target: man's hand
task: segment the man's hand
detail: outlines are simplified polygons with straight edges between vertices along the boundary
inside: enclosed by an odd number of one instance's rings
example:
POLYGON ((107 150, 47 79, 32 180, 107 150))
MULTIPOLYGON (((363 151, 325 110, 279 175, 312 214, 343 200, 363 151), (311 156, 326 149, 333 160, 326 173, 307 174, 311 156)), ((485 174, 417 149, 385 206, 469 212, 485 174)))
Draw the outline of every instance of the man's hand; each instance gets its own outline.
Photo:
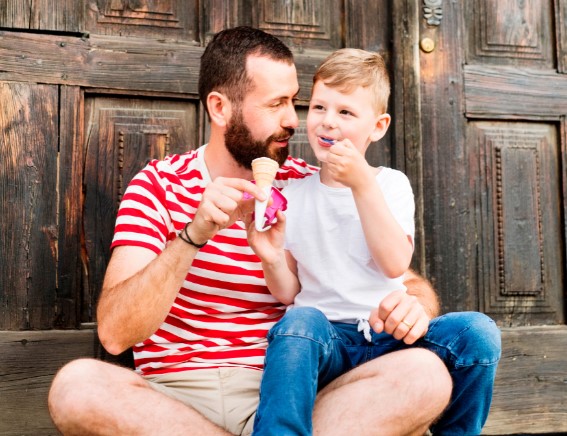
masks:
POLYGON ((426 334, 430 319, 425 309, 416 296, 410 295, 403 291, 394 291, 382 300, 378 308, 372 310, 369 320, 370 325, 378 334, 384 331, 399 340, 403 340, 408 345, 412 344, 426 334))
POLYGON ((264 192, 253 183, 243 179, 218 177, 206 187, 203 196, 190 227, 190 235, 191 239, 198 244, 203 243, 210 239, 220 230, 230 226, 236 221, 242 219, 253 210, 255 198, 262 201, 266 198, 264 192), (253 198, 244 200, 242 195, 245 192, 249 193, 253 198))

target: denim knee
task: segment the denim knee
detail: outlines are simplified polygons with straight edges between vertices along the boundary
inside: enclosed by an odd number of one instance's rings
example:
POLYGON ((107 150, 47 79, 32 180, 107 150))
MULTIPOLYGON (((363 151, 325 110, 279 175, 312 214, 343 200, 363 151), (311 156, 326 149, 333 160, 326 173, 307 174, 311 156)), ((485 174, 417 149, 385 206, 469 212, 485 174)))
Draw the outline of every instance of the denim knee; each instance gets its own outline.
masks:
POLYGON ((272 341, 275 336, 292 336, 301 337, 318 341, 325 343, 330 339, 338 337, 336 333, 332 327, 332 325, 321 311, 315 308, 309 307, 299 307, 288 310, 284 316, 268 333, 268 340, 272 341))
POLYGON ((429 332, 424 339, 446 349, 450 353, 456 368, 474 365, 495 365, 501 358, 501 334, 499 329, 491 318, 479 312, 456 312, 446 314, 431 321, 429 332))

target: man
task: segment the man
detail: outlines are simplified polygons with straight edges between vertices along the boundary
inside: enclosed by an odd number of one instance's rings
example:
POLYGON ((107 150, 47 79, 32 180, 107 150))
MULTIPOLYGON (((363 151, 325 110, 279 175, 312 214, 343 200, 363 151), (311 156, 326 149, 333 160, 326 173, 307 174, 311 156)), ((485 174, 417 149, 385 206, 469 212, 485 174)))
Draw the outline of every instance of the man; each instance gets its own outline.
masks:
MULTIPOLYGON (((250 160, 267 154, 282 165, 276 182, 280 188, 298 178, 307 177, 316 170, 298 159, 288 158, 288 142, 299 122, 293 104, 299 89, 291 52, 281 41, 261 31, 249 28, 236 28, 218 33, 203 53, 198 92, 211 121, 210 142, 199 150, 152 162, 134 178, 124 196, 117 219, 112 256, 108 266, 98 308, 98 334, 107 351, 116 354, 133 346, 137 372, 91 359, 78 360, 65 366, 54 379, 48 401, 53 420, 63 434, 186 434, 199 435, 248 434, 252 431, 268 331, 286 310, 267 291, 259 260, 248 247, 242 218, 253 209, 253 200, 243 200, 244 191, 261 200, 265 196, 251 181, 250 160)), ((452 393, 452 379, 443 360, 451 360, 451 348, 440 345, 446 353, 442 360, 431 351, 416 347, 391 353, 355 369, 334 381, 319 394, 312 419, 315 434, 423 434, 449 403, 452 393)), ((370 322, 378 330, 384 330, 408 345, 427 334, 429 320, 439 313, 435 294, 425 280, 408 272, 407 292, 394 293, 373 312, 370 322), (409 326, 403 322, 410 313, 413 323, 409 326)), ((457 417, 480 397, 469 390, 452 395, 457 417)), ((483 342, 474 335, 489 328, 484 322, 465 330, 452 323, 465 336, 472 334, 476 342, 462 338, 456 343, 463 348, 483 342)), ((487 414, 494 374, 479 373, 471 382, 487 377, 483 392, 482 408, 487 414)), ((494 358, 485 351, 467 364, 475 364, 479 358, 495 367, 494 358)), ((492 354, 500 352, 496 345, 492 354)))

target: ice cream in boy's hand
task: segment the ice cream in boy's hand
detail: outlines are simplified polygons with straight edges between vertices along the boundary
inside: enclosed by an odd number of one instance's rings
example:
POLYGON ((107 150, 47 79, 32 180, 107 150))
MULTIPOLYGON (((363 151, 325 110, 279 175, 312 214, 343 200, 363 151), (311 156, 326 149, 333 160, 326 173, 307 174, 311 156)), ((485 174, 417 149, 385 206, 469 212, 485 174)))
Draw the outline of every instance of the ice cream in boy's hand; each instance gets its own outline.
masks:
POLYGON ((260 232, 266 230, 264 227, 265 221, 265 213, 269 198, 271 197, 272 184, 278 170, 279 166, 277 162, 267 157, 262 157, 253 160, 252 165, 253 177, 257 186, 258 186, 263 190, 266 195, 267 200, 261 201, 256 200, 255 205, 255 229, 260 232))

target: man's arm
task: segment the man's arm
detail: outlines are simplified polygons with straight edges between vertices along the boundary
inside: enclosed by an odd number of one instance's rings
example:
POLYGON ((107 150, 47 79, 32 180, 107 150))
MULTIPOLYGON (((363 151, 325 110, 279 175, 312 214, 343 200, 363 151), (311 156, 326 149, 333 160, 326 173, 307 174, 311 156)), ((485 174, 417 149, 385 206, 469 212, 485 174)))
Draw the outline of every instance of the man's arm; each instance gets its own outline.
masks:
MULTIPOLYGON (((133 246, 123 246, 115 248, 108 266, 97 310, 98 332, 101 342, 107 351, 115 355, 139 342, 146 339, 157 330, 166 317, 197 253, 198 248, 177 237, 158 255, 147 249, 133 246)), ((197 244, 203 243, 212 237, 221 229, 229 226, 252 209, 254 200, 242 201, 244 191, 261 200, 266 196, 258 187, 245 179, 227 179, 219 177, 212 183, 208 185, 192 222, 187 229, 188 237, 197 244)))
POLYGON ((197 248, 189 245, 178 237, 168 245, 159 256, 149 249, 132 246, 120 246, 115 248, 107 268, 97 310, 98 334, 102 344, 109 353, 118 354, 137 343, 144 340, 153 334, 165 319, 197 252, 197 248))
POLYGON ((431 319, 440 315, 440 300, 436 292, 431 284, 428 280, 411 269, 410 269, 405 273, 404 284, 407 289, 406 293, 416 296, 422 306, 431 319))

